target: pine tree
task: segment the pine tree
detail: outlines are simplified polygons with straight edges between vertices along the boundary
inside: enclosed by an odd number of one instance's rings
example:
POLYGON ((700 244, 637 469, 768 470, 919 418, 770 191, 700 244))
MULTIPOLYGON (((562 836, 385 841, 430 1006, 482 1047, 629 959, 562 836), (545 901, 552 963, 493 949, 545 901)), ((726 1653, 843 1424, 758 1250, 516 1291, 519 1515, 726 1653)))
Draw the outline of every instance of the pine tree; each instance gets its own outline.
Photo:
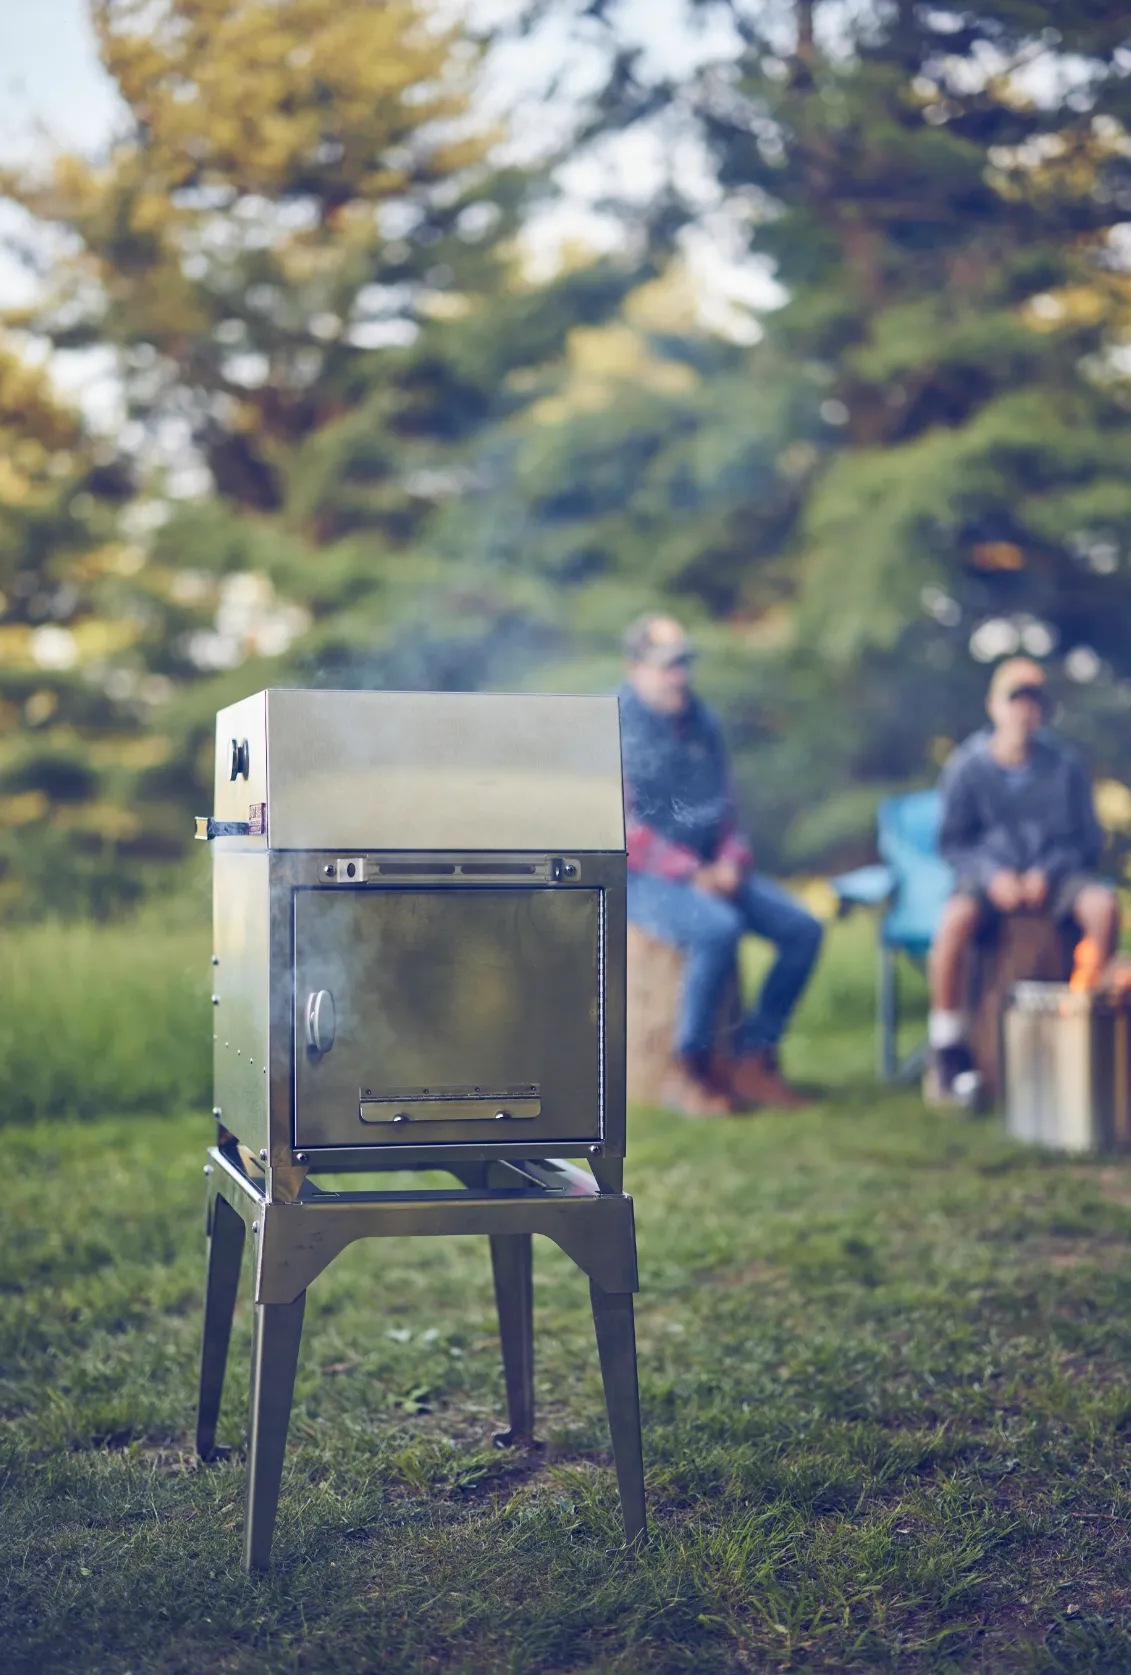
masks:
MULTIPOLYGON (((5 176, 6 189, 40 219, 65 229, 80 245, 77 258, 54 265, 45 294, 24 321, 62 347, 112 344, 118 351, 131 417, 150 428, 178 426, 203 453, 220 497, 241 507, 275 511, 284 505, 289 454, 304 438, 355 411, 369 392, 373 348, 406 340, 456 292, 495 282, 498 241, 514 229, 516 178, 489 170, 490 134, 472 125, 469 106, 478 53, 465 34, 438 24, 416 0, 284 0, 92 0, 103 58, 129 112, 129 128, 102 164, 63 155, 44 173, 5 176)), ((407 428, 420 427, 435 402, 425 368, 389 398, 407 428)), ((393 492, 385 514, 394 520, 407 501, 393 492)), ((386 475, 374 456, 369 481, 386 475)))
POLYGON ((475 615, 424 537, 438 509, 467 492, 471 469, 465 458, 481 428, 530 400, 573 323, 606 316, 632 281, 614 264, 594 264, 538 288, 521 279, 513 239, 537 178, 492 164, 495 134, 478 121, 473 100, 482 46, 418 0, 93 0, 103 59, 122 93, 129 124, 103 162, 58 156, 43 170, 4 175, 2 185, 41 223, 66 231, 74 253, 45 270, 41 297, 10 321, 66 349, 112 346, 122 379, 139 504, 126 518, 138 564, 125 609, 143 624, 105 670, 112 688, 173 693, 158 715, 164 754, 132 789, 147 818, 187 834, 189 812, 208 806, 214 708, 253 685, 284 678, 341 683, 476 684, 487 678, 516 614, 511 604, 475 615), (211 492, 162 504, 163 467, 183 473, 186 456, 206 465, 211 492))
POLYGON ((143 553, 121 530, 121 511, 132 491, 129 472, 110 450, 86 435, 81 418, 55 397, 46 374, 0 340, 0 913, 11 915, 47 910, 107 912, 137 896, 148 864, 179 850, 178 821, 145 787, 171 755, 172 743, 160 724, 172 683, 158 671, 160 642, 169 635, 162 611, 163 578, 153 572, 142 581, 143 553))
MULTIPOLYGON (((705 343, 702 333, 636 327, 650 357, 686 374, 663 389, 644 365, 624 379, 572 376, 571 395, 495 439, 491 487, 479 498, 480 545, 512 554, 512 569, 559 582, 558 622, 573 622, 576 678, 608 680, 614 668, 612 629, 642 604, 663 599, 695 620, 713 653, 702 676, 727 711, 763 859, 779 867, 831 863, 865 851, 879 794, 933 778, 950 742, 978 723, 988 660, 1014 647, 1048 657, 1072 700, 1064 722, 1089 748, 1098 775, 1128 778, 1125 716, 1131 706, 1131 492, 1126 479, 1129 386, 1118 354, 1128 327, 1129 289, 1117 242, 1131 199, 1125 16, 1114 6, 994 4, 953 14, 900 1, 883 10, 794 0, 780 8, 732 7, 744 43, 740 56, 673 88, 639 87, 628 57, 606 99, 605 120, 621 126, 672 97, 696 112, 722 186, 747 217, 752 251, 771 260, 788 297, 751 351, 705 343)), ((589 352, 615 366, 616 342, 607 334, 589 352)))
POLYGON ((768 324, 767 348, 791 356, 821 387, 826 442, 790 525, 776 534, 796 569, 799 601, 787 738, 766 763, 769 779, 846 788, 841 808, 798 806, 794 854, 817 853, 864 807, 857 787, 932 776, 947 742, 977 721, 986 661, 1010 648, 1067 655, 1059 668, 1079 681, 1100 677, 1066 720, 1092 747, 1099 772, 1126 774, 1131 662, 1131 493, 1124 464, 1131 441, 1131 390, 1116 354, 1127 330, 1129 290, 1117 242, 1131 199, 1125 13, 1115 6, 992 4, 954 13, 903 3, 849 22, 836 8, 798 0, 791 8, 791 42, 747 16, 739 74, 705 78, 698 103, 724 186, 756 196, 755 248, 772 256, 790 301, 768 324))

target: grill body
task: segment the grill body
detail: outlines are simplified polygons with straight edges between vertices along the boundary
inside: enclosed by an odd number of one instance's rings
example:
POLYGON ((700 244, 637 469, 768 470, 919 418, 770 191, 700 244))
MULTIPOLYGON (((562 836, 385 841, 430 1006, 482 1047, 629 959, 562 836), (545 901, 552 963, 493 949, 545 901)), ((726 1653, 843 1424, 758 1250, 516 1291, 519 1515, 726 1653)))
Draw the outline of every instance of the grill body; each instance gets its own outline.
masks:
POLYGON ((260 692, 217 717, 214 860, 214 1047, 216 1112, 224 1128, 268 1164, 284 1197, 288 1170, 367 1170, 549 1155, 623 1158, 625 857, 617 706, 613 698, 279 691, 260 692))

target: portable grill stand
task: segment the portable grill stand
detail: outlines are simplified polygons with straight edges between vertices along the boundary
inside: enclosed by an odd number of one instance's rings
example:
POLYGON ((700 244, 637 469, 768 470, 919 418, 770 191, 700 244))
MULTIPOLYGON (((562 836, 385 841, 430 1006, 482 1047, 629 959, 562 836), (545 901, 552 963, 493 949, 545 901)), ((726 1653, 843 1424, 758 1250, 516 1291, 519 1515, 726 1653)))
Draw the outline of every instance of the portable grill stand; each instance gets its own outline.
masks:
POLYGON ((621 1165, 608 1160, 598 1166, 609 1191, 582 1170, 562 1161, 466 1165, 462 1190, 329 1192, 304 1179, 293 1202, 268 1201, 266 1181, 250 1178, 232 1147, 209 1149, 207 1211, 208 1259, 196 1445, 202 1460, 214 1454, 215 1436, 246 1233, 253 1235, 254 1321, 243 1564, 247 1571, 266 1569, 269 1564, 308 1286, 348 1244, 365 1237, 486 1233, 489 1237, 500 1330, 509 1428, 496 1439, 501 1445, 534 1440, 532 1234, 540 1233, 555 1241, 588 1277, 626 1540, 632 1545, 645 1536, 645 1504, 633 1306, 637 1280, 632 1200, 620 1190, 621 1165))

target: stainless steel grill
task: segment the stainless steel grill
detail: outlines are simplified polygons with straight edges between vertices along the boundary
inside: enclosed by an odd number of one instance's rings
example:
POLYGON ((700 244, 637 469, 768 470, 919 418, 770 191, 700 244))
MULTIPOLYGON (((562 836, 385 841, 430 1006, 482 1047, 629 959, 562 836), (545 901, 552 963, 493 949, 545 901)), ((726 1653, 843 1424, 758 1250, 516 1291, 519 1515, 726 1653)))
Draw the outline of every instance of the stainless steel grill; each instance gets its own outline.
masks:
POLYGON ((303 1167, 366 1168, 405 1164, 408 1153, 515 1156, 551 1146, 561 1156, 623 1156, 624 839, 616 704, 614 699, 283 691, 258 694, 218 717, 215 810, 215 1087, 221 1121, 255 1153, 267 1151, 270 1198, 290 1198, 303 1167))
POLYGON ((214 815, 197 821, 198 836, 212 841, 214 868, 214 1058, 218 1141, 208 1164, 210 1249, 198 1445, 204 1457, 212 1450, 244 1229, 256 1239, 256 1329, 245 1563, 267 1564, 307 1283, 352 1239, 395 1232, 486 1232, 491 1236, 512 1439, 533 1431, 530 1233, 555 1238, 589 1274, 628 1536, 640 1537, 644 1523, 631 1293, 637 1284, 631 1202, 621 1189, 625 1134, 624 1019, 625 857, 617 706, 612 698, 281 691, 258 693, 218 715, 214 815), (323 1192, 317 1173, 447 1168, 461 1185, 449 1193, 323 1192), (565 1160, 586 1158, 591 1174, 565 1160))
POLYGON ((1072 992, 1067 984, 1035 982, 1017 982, 1003 1017, 1006 1130, 1015 1138, 1070 1152, 1131 1150, 1131 1033, 1127 997, 1072 992))

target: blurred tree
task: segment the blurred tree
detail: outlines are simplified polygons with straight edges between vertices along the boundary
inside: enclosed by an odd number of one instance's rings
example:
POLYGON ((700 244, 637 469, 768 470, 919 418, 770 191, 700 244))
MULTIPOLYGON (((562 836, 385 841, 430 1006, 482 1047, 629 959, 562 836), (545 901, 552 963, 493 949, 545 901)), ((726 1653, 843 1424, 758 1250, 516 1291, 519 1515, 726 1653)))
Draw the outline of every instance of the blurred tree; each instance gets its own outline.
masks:
POLYGON ((649 603, 674 602, 707 632, 712 621, 726 618, 738 634, 713 634, 716 643, 779 640, 794 585, 773 534, 793 519, 800 485, 816 459, 821 425, 814 391, 772 353, 760 355, 756 380, 749 349, 715 336, 699 322, 696 286, 678 259, 660 277, 633 288, 613 321, 571 330, 561 359, 545 368, 532 403, 478 437, 469 494, 432 526, 433 547, 523 597, 556 624, 562 660, 544 678, 578 678, 587 659, 604 680, 612 676, 624 621, 649 603))
POLYGON ((128 127, 101 163, 62 155, 40 170, 5 171, 0 185, 43 226, 65 235, 41 261, 41 295, 9 321, 65 350, 114 349, 127 414, 121 438, 147 491, 126 518, 139 568, 132 580, 134 630, 104 673, 113 687, 176 692, 160 713, 166 754, 134 789, 139 802, 179 822, 210 793, 211 717, 217 704, 280 672, 337 683, 475 684, 487 677, 517 618, 513 603, 492 600, 476 615, 421 541, 437 507, 468 488, 467 449, 482 427, 529 400, 574 323, 606 317, 632 279, 610 262, 575 268, 541 288, 521 279, 514 237, 540 177, 492 163, 497 133, 478 120, 473 103, 483 46, 433 6, 401 0, 92 0, 102 55, 128 110, 128 127), (162 505, 163 483, 189 497, 162 505), (532 371, 527 389, 509 376, 520 366, 532 371))
MULTIPOLYGON (((167 517, 143 500, 124 527, 138 570, 118 586, 134 637, 103 663, 103 693, 155 680, 177 694, 159 713, 168 753, 135 783, 136 804, 157 827, 205 794, 212 710, 275 671, 338 684, 598 683, 614 676, 616 631, 642 605, 665 598, 694 620, 714 653, 703 679, 730 716, 760 848, 769 865, 818 865, 859 852, 882 790, 932 777, 950 742, 977 722, 987 662, 1014 648, 1054 658, 1075 697, 1068 716, 1122 809, 1131 693, 1131 492, 1126 483, 1128 286, 1122 230, 1131 217, 1127 24, 1108 0, 1041 6, 1010 0, 961 11, 801 0, 732 6, 739 56, 672 84, 642 84, 643 60, 614 46, 607 82, 584 113, 589 139, 666 112, 699 123, 727 207, 786 288, 753 347, 722 341, 703 325, 677 267, 654 284, 656 263, 693 211, 666 188, 634 227, 633 259, 569 266, 548 286, 523 280, 514 237, 544 177, 499 168, 473 103, 482 45, 410 0, 96 0, 104 54, 132 115, 129 130, 100 166, 66 158, 7 189, 70 241, 45 272, 43 299, 18 322, 69 348, 108 343, 117 351, 129 414, 122 441, 145 466, 202 461, 213 489, 167 517)), ((588 25, 616 10, 583 5, 588 25)))
POLYGON ((136 896, 147 864, 180 848, 167 811, 141 794, 146 778, 170 755, 170 740, 153 722, 168 697, 170 682, 145 664, 146 644, 164 636, 155 576, 139 583, 144 556, 121 532, 119 513, 131 490, 130 475, 111 450, 86 436, 80 417, 60 403, 43 371, 0 340, 0 913, 109 911, 136 896))
MULTIPOLYGON (((440 367, 372 353, 414 339, 422 319, 460 307, 459 293, 497 285, 500 244, 514 229, 522 178, 489 169, 490 134, 470 121, 470 99, 479 53, 474 43, 412 0, 286 0, 92 0, 104 60, 130 114, 130 127, 102 164, 58 156, 48 172, 5 173, 4 186, 37 218, 71 234, 72 259, 52 262, 39 300, 23 321, 64 349, 109 343, 118 351, 129 415, 167 448, 192 442, 206 461, 219 496, 240 507, 277 512, 285 502, 291 450, 305 438, 356 411, 371 394, 377 365, 390 368, 384 428, 417 438, 460 427, 469 417, 440 367)), ((396 532, 412 525, 412 505, 384 449, 374 442, 357 476, 358 490, 396 532)), ((309 491, 301 510, 315 539, 334 533, 335 518, 309 491)))
POLYGON ((652 349, 695 370, 687 388, 623 390, 515 439, 496 519, 524 539, 527 562, 555 571, 581 598, 616 577, 623 600, 661 591, 681 608, 730 622, 711 634, 714 692, 728 711, 763 857, 777 866, 828 864, 866 849, 878 795, 934 776, 952 741, 978 723, 988 663, 1013 649, 1053 658, 1072 701, 1064 716, 1103 775, 1131 779, 1131 492, 1124 464, 1131 443, 1126 226, 1131 222, 1131 51, 1125 9, 1109 3, 1035 5, 1007 0, 951 11, 904 1, 847 9, 834 0, 742 5, 728 7, 742 45, 738 56, 671 86, 641 83, 641 64, 624 53, 604 95, 604 120, 622 126, 664 107, 696 116, 733 221, 746 224, 751 252, 770 259, 788 297, 749 352, 651 334, 652 349))
MULTIPOLYGON (((762 760, 764 784, 793 785, 797 814, 785 854, 815 860, 861 822, 861 787, 932 777, 948 743, 978 720, 986 663, 1010 650, 1065 654, 1060 669, 1079 684, 1066 723, 1090 744, 1099 771, 1126 777, 1131 686, 1131 390, 1121 356, 1131 321, 1123 234, 1131 212, 1131 57, 1125 8, 1103 2, 1039 5, 1007 0, 950 11, 901 1, 881 10, 797 1, 788 7, 732 9, 745 45, 740 64, 705 74, 693 94, 723 187, 746 201, 755 248, 772 256, 790 300, 768 323, 767 351, 790 358, 820 391, 826 443, 789 522, 771 531, 771 549, 789 553, 800 600, 781 745, 762 760)), ((767 550, 756 543, 747 556, 755 573, 767 550)))

